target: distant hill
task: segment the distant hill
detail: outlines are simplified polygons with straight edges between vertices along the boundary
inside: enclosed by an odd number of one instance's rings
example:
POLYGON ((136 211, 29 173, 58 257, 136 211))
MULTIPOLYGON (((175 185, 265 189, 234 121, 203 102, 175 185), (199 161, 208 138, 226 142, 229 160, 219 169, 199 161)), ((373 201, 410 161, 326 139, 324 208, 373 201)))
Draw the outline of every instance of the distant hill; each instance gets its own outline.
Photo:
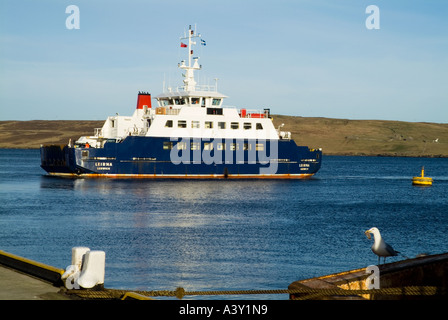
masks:
POLYGON ((322 148, 325 155, 332 155, 406 156, 419 157, 448 157, 448 124, 403 122, 399 121, 369 120, 356 120, 321 118, 308 118, 277 115, 273 119, 276 127, 284 123, 283 131, 291 131, 293 139, 299 144, 322 148))
POLYGON ((41 144, 67 144, 71 138, 73 142, 83 135, 94 135, 94 128, 102 128, 104 121, 70 120, 54 120, 49 121, 43 120, 34 120, 32 121, 0 121, 0 148, 25 148, 30 149, 39 148, 41 144))
MULTIPOLYGON (((306 145, 312 148, 322 148, 324 154, 330 155, 402 156, 423 157, 448 157, 448 124, 403 122, 399 121, 367 120, 354 120, 323 118, 312 118, 277 115, 273 115, 274 126, 278 127, 283 124, 282 131, 290 131, 295 142, 299 145, 306 145)), ((94 121, 80 120, 76 121, 64 120, 45 121, 40 120, 32 121, 0 121, 0 148, 39 148, 41 144, 67 144, 70 138, 73 142, 83 135, 93 135, 95 128, 101 128, 105 121, 94 121)))

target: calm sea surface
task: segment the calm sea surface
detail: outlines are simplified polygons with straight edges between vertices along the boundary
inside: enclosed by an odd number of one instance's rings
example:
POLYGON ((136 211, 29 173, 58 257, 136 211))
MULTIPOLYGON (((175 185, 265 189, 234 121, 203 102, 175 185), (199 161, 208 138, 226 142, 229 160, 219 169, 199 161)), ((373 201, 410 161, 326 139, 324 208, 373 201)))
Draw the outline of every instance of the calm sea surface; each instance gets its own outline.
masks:
MULTIPOLYGON (((377 258, 370 250, 371 243, 363 232, 373 226, 379 228, 385 240, 408 257, 423 253, 433 254, 448 252, 448 159, 324 156, 322 168, 313 179, 301 181, 248 181, 221 180, 213 181, 72 179, 48 177, 40 167, 39 150, 4 150, 0 151, 0 249, 60 268, 71 265, 71 247, 82 246, 106 252, 106 288, 142 290, 173 290, 182 286, 186 291, 207 290, 237 290, 286 289, 289 284, 297 280, 363 267, 377 263, 377 258), (426 175, 434 179, 433 187, 416 187, 411 184, 412 177, 420 174, 421 166, 425 166, 426 175)), ((219 296, 218 299, 287 299, 288 295, 267 295, 263 296, 219 296)), ((193 299, 216 299, 209 296, 200 296, 193 299)), ((404 258, 394 257, 386 260, 392 262, 404 258)))

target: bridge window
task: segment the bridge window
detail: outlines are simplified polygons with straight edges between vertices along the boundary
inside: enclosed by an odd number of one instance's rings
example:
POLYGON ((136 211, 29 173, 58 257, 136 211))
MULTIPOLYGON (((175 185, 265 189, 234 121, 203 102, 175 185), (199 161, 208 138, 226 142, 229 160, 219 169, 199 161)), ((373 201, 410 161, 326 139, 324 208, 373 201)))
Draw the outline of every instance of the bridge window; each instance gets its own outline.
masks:
POLYGON ((257 123, 256 125, 256 129, 259 130, 263 130, 263 127, 261 123, 257 123))
POLYGON ((213 122, 211 121, 205 121, 205 128, 210 129, 214 128, 213 127, 213 122))
POLYGON ((172 128, 173 126, 173 120, 167 120, 165 124, 165 127, 172 128))
POLYGON ((252 124, 250 123, 245 122, 243 125, 243 128, 246 130, 248 130, 252 128, 252 124))
POLYGON ((160 106, 168 106, 169 104, 169 100, 167 99, 161 99, 160 101, 159 99, 160 106))
POLYGON ((178 128, 187 128, 187 122, 184 120, 179 120, 178 123, 178 128))
POLYGON ((225 129, 226 127, 226 123, 224 122, 218 122, 218 128, 221 129, 225 129))
POLYGON ((210 115, 223 115, 223 109, 221 108, 207 108, 207 114, 210 115))
POLYGON ((238 129, 239 127, 239 123, 237 122, 231 122, 230 126, 232 130, 233 129, 238 129))
POLYGON ((185 103, 185 99, 183 98, 178 98, 174 99, 175 104, 178 105, 184 105, 185 103))
POLYGON ((216 98, 212 100, 212 105, 215 106, 219 106, 221 102, 221 99, 216 99, 216 98))

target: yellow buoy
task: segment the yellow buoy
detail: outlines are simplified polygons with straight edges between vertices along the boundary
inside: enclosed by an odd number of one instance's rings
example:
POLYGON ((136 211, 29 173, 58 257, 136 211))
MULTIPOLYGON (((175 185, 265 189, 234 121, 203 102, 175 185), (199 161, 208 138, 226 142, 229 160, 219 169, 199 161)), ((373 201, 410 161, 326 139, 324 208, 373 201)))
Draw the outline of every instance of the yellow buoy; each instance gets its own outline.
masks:
POLYGON ((431 186, 432 184, 433 179, 429 177, 425 177, 424 174, 424 167, 422 167, 421 174, 421 176, 415 177, 413 177, 412 181, 413 185, 426 186, 431 186))

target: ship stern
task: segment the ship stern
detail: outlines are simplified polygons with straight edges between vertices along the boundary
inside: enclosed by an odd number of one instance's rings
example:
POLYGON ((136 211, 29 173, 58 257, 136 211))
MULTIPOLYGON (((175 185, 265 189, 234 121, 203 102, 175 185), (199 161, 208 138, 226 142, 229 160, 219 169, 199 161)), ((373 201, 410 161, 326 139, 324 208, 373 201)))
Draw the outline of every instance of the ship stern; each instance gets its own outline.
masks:
POLYGON ((63 176, 67 176, 76 175, 76 168, 74 160, 74 148, 70 147, 67 145, 44 145, 40 147, 41 163, 41 168, 51 175, 63 176))

